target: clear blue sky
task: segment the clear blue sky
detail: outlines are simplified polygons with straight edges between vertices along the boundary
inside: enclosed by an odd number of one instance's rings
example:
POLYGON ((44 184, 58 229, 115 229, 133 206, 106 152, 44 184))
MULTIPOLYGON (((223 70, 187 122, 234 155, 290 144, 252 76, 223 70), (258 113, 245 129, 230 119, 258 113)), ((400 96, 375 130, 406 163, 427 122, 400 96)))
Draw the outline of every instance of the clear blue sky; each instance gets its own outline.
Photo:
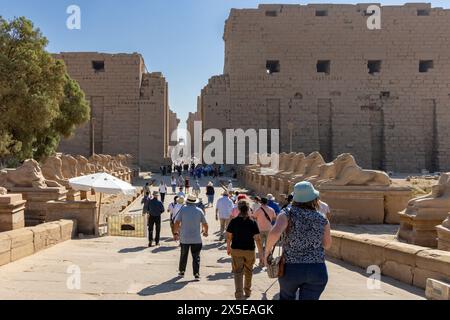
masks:
MULTIPOLYGON (((32 20, 50 40, 48 50, 52 52, 71 51, 94 51, 111 53, 122 52, 126 53, 139 52, 144 56, 148 71, 162 71, 169 83, 171 108, 177 113, 182 121, 181 126, 185 126, 184 122, 188 113, 196 109, 196 98, 211 75, 222 74, 224 55, 223 33, 224 23, 231 8, 256 8, 259 3, 357 3, 366 1, 335 1, 331 0, 311 1, 274 0, 270 1, 249 0, 73 0, 0 0, 0 14, 4 17, 24 16, 32 20), (66 9, 71 3, 81 7, 82 21, 81 30, 67 30, 66 25, 66 9)), ((449 7, 449 1, 422 1, 432 2, 434 6, 449 7)), ((409 1, 391 1, 377 1, 383 4, 402 4, 409 1)))

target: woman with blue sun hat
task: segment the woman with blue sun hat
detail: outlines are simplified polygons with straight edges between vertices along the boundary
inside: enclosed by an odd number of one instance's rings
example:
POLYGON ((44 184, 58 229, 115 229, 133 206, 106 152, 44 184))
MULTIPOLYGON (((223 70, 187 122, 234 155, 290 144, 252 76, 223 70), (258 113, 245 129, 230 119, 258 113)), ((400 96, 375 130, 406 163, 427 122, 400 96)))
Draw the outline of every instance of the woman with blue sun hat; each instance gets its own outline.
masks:
POLYGON ((327 218, 319 212, 319 193, 310 182, 303 181, 295 185, 293 194, 292 207, 283 209, 278 217, 275 225, 269 234, 265 252, 266 265, 269 265, 273 250, 283 233, 282 246, 283 254, 280 269, 283 270, 279 276, 280 292, 280 300, 295 300, 298 294, 299 300, 318 300, 323 292, 328 281, 328 274, 325 262, 325 250, 331 248, 331 235, 330 224, 327 218))

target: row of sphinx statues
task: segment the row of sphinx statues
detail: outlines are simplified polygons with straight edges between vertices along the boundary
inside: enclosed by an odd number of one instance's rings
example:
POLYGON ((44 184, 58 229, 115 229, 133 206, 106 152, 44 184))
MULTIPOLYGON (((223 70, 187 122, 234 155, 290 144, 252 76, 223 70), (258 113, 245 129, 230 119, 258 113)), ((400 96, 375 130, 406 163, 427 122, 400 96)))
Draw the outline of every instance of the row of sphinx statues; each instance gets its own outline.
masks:
POLYGON ((307 156, 303 153, 286 153, 266 155, 260 155, 256 158, 258 164, 246 166, 243 172, 243 178, 247 186, 260 193, 270 193, 277 195, 288 194, 292 189, 295 184, 301 181, 309 181, 317 187, 324 186, 374 186, 387 187, 391 185, 391 181, 389 177, 385 172, 374 170, 366 170, 357 165, 354 157, 348 153, 341 154, 332 162, 326 163, 319 152, 313 152, 307 156), (273 163, 269 163, 268 159, 273 159, 278 156, 278 166, 273 167, 273 163))
MULTIPOLYGON (((394 187, 388 175, 383 171, 361 169, 351 154, 345 153, 340 155, 330 163, 326 163, 318 151, 307 155, 300 153, 290 153, 254 155, 253 160, 258 159, 257 164, 246 166, 242 172, 242 177, 246 186, 260 194, 272 193, 277 199, 283 199, 285 195, 291 192, 295 184, 301 181, 308 181, 325 193, 340 214, 348 210, 348 216, 355 221, 355 216, 359 215, 363 218, 376 208, 377 199, 364 198, 358 199, 353 196, 343 201, 336 198, 336 192, 347 190, 351 192, 366 191, 383 193, 384 204, 380 202, 380 210, 384 208, 385 214, 384 219, 381 211, 379 219, 371 220, 371 223, 387 223, 400 224, 398 238, 412 244, 438 248, 444 250, 450 250, 450 173, 442 173, 437 184, 432 187, 432 193, 413 198, 410 188, 406 187, 400 188, 394 187), (351 207, 357 208, 352 212, 351 207)), ((367 223, 368 220, 361 219, 367 223)))
POLYGON ((87 175, 99 172, 104 172, 116 175, 131 174, 132 156, 130 155, 120 154, 115 156, 107 155, 95 154, 89 158, 79 155, 75 156, 64 154, 57 154, 49 157, 40 163, 33 159, 26 160, 21 166, 16 169, 10 170, 5 169, 0 171, 0 194, 5 194, 6 190, 14 187, 19 188, 24 188, 45 189, 51 187, 69 187, 69 179, 80 176, 87 175))

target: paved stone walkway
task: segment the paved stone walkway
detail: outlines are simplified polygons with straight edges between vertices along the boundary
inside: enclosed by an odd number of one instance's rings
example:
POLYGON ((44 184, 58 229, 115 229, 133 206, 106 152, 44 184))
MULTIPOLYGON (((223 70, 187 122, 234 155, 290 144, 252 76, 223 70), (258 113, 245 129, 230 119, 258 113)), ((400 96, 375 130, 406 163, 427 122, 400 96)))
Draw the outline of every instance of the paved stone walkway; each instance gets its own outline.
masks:
MULTIPOLYGON (((234 283, 232 278, 230 260, 226 253, 224 243, 217 241, 217 236, 213 234, 218 228, 213 209, 207 209, 207 217, 211 230, 209 238, 205 240, 201 265, 202 281, 195 282, 189 265, 185 279, 177 278, 177 270, 179 251, 176 243, 171 241, 168 214, 165 214, 162 230, 162 246, 157 248, 147 248, 147 239, 106 237, 93 239, 72 240, 0 268, 0 300, 9 299, 209 299, 233 300, 234 283), (67 285, 70 274, 66 272, 75 264, 81 271, 81 290, 70 290, 67 285)), ((424 291, 383 276, 381 289, 367 290, 367 276, 363 270, 339 261, 327 261, 329 272, 329 283, 322 299, 423 299, 424 291)), ((254 280, 252 300, 278 299, 278 282, 268 278, 265 272, 257 269, 254 280)), ((136 202, 129 210, 133 212, 141 212, 140 203, 136 202)), ((166 201, 166 206, 173 196, 169 195, 166 201)), ((203 179, 202 186, 207 182, 203 179)))

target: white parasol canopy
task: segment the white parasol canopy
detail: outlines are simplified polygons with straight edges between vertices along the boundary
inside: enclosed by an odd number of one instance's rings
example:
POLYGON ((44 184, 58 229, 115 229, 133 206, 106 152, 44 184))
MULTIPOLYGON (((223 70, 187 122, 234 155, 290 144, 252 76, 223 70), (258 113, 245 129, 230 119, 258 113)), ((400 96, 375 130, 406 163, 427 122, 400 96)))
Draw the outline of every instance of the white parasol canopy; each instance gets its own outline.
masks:
POLYGON ((71 187, 75 190, 79 190, 88 191, 93 190, 96 192, 100 193, 99 205, 96 220, 96 235, 99 231, 100 220, 100 216, 102 200, 102 193, 111 194, 116 194, 135 195, 136 189, 132 185, 109 174, 102 172, 89 175, 69 179, 69 183, 71 187))
POLYGON ((109 174, 105 173, 97 173, 93 174, 69 179, 69 184, 73 189, 78 190, 88 191, 92 189, 96 192, 101 193, 112 194, 116 194, 135 195, 136 189, 132 185, 109 174))

